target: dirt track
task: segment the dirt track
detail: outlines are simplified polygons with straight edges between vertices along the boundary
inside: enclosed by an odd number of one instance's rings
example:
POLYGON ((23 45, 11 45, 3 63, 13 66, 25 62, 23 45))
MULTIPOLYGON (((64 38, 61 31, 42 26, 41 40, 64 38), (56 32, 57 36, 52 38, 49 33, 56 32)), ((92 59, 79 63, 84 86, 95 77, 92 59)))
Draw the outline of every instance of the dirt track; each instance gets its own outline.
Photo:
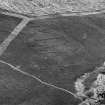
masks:
MULTIPOLYGON (((23 71, 36 76, 40 78, 40 79, 57 86, 68 90, 74 92, 74 80, 81 75, 86 72, 93 71, 95 67, 103 63, 105 59, 105 31, 104 32, 105 25, 104 14, 99 15, 94 15, 86 16, 78 17, 80 16, 63 17, 51 19, 35 20, 29 22, 19 34, 11 42, 7 48, 0 57, 0 59, 13 65, 18 68, 19 68, 23 71)), ((6 104, 7 105, 34 105, 32 104, 41 105, 74 105, 77 100, 72 97, 72 95, 54 88, 43 85, 34 79, 12 70, 9 66, 2 63, 0 63, 0 79, 1 77, 0 86, 0 104, 2 105, 6 104)), ((0 14, 0 42, 2 43, 8 36, 21 20, 12 17, 8 17, 0 14)))

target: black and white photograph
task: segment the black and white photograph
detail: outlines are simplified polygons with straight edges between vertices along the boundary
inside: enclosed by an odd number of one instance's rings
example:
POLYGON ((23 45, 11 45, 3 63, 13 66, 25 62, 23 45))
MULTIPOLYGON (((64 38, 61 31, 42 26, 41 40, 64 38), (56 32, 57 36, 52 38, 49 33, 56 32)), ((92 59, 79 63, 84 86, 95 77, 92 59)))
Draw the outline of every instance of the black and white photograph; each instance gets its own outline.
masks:
POLYGON ((0 0, 0 105, 105 105, 105 0, 0 0))

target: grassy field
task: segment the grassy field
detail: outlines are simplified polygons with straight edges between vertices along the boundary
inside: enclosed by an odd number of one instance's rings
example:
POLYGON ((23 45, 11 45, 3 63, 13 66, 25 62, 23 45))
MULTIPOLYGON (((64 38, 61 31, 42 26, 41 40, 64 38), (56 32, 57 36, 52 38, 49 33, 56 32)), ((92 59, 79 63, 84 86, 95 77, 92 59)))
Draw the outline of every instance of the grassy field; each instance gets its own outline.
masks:
MULTIPOLYGON (((19 68, 23 71, 31 74, 38 77, 42 80, 57 86, 68 90, 69 91, 75 92, 74 87, 74 83, 76 79, 84 73, 88 72, 93 71, 95 67, 103 63, 105 59, 105 30, 104 32, 105 25, 104 14, 101 16, 97 15, 83 16, 84 17, 74 16, 62 18, 48 19, 33 21, 30 22, 12 42, 4 53, 0 58, 0 59, 5 61, 19 68)), ((26 76, 14 71, 10 67, 6 65, 1 63, 0 66, 0 105, 7 105, 76 105, 80 101, 73 98, 73 96, 65 92, 43 85, 36 80, 32 78, 26 76)), ((0 41, 2 42, 9 34, 21 20, 18 19, 4 16, 0 14, 0 41)))
POLYGON ((20 19, 8 16, 7 16, 0 14, 0 43, 7 37, 16 26, 21 20, 20 19))

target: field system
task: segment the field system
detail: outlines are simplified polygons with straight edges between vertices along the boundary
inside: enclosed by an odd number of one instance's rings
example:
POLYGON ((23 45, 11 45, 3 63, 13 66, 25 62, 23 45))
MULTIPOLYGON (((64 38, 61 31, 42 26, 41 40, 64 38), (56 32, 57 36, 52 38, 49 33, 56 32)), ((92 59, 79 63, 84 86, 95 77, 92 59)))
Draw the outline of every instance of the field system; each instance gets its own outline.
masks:
MULTIPOLYGON (((2 56, 9 46, 15 39, 19 34, 27 25, 29 23, 33 21, 34 20, 39 20, 43 19, 61 17, 61 16, 64 17, 75 16, 79 16, 81 17, 85 15, 98 14, 104 13, 104 8, 101 7, 101 11, 100 9, 95 10, 97 11, 92 10, 88 10, 82 11, 81 10, 77 11, 78 10, 72 11, 68 11, 63 8, 58 9, 59 7, 60 6, 53 4, 51 9, 50 7, 50 11, 47 11, 47 8, 40 8, 40 6, 38 6, 34 1, 34 5, 36 5, 36 9, 37 8, 39 12, 37 12, 34 14, 30 13, 30 10, 29 13, 26 13, 27 9, 25 6, 24 9, 20 11, 19 8, 17 8, 18 12, 14 12, 17 11, 13 8, 8 7, 10 6, 4 7, 4 5, 1 5, 0 15, 1 14, 9 16, 14 17, 21 19, 21 21, 13 30, 5 39, 0 45, 0 57, 2 57, 2 56), (7 9, 9 10, 6 10, 7 9)), ((46 86, 54 88, 64 92, 70 94, 75 98, 80 100, 81 102, 82 100, 83 99, 79 97, 74 93, 64 88, 59 87, 50 83, 48 83, 45 81, 39 78, 38 77, 24 71, 23 71, 19 68, 12 64, 1 59, 0 58, 0 63, 8 66, 12 69, 11 70, 20 72, 22 74, 32 78, 36 80, 42 84, 46 86)), ((68 9, 70 8, 69 6, 68 9)), ((47 3, 46 5, 48 5, 47 3)))

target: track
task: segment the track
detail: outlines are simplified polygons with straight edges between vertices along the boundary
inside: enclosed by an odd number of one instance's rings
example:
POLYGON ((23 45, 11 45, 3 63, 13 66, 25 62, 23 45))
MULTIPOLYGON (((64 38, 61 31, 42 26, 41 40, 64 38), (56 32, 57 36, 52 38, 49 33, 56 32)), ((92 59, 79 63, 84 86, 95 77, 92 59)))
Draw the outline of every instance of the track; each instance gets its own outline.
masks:
MULTIPOLYGON (((2 56, 8 48, 11 43, 17 38, 19 34, 27 25, 27 24, 33 20, 37 20, 50 18, 54 18, 62 16, 64 17, 73 16, 82 16, 94 14, 99 14, 104 12, 104 10, 100 12, 101 11, 98 11, 89 13, 91 12, 85 12, 83 13, 79 12, 75 12, 71 14, 65 14, 67 13, 62 14, 52 15, 36 16, 27 16, 15 13, 9 12, 3 12, 2 10, 1 14, 5 14, 6 15, 15 17, 19 18, 23 19, 22 20, 13 30, 8 36, 0 45, 0 57, 2 57, 2 56)), ((59 87, 50 83, 48 83, 43 80, 42 80, 36 76, 33 75, 23 71, 20 69, 16 67, 12 64, 8 62, 1 59, 0 62, 1 63, 7 65, 12 68, 11 70, 17 71, 24 75, 28 76, 29 77, 33 78, 42 84, 47 86, 50 87, 54 88, 69 94, 73 96, 73 97, 77 99, 78 97, 72 92, 64 88, 59 87)), ((81 98, 80 99, 81 101, 81 98)))

